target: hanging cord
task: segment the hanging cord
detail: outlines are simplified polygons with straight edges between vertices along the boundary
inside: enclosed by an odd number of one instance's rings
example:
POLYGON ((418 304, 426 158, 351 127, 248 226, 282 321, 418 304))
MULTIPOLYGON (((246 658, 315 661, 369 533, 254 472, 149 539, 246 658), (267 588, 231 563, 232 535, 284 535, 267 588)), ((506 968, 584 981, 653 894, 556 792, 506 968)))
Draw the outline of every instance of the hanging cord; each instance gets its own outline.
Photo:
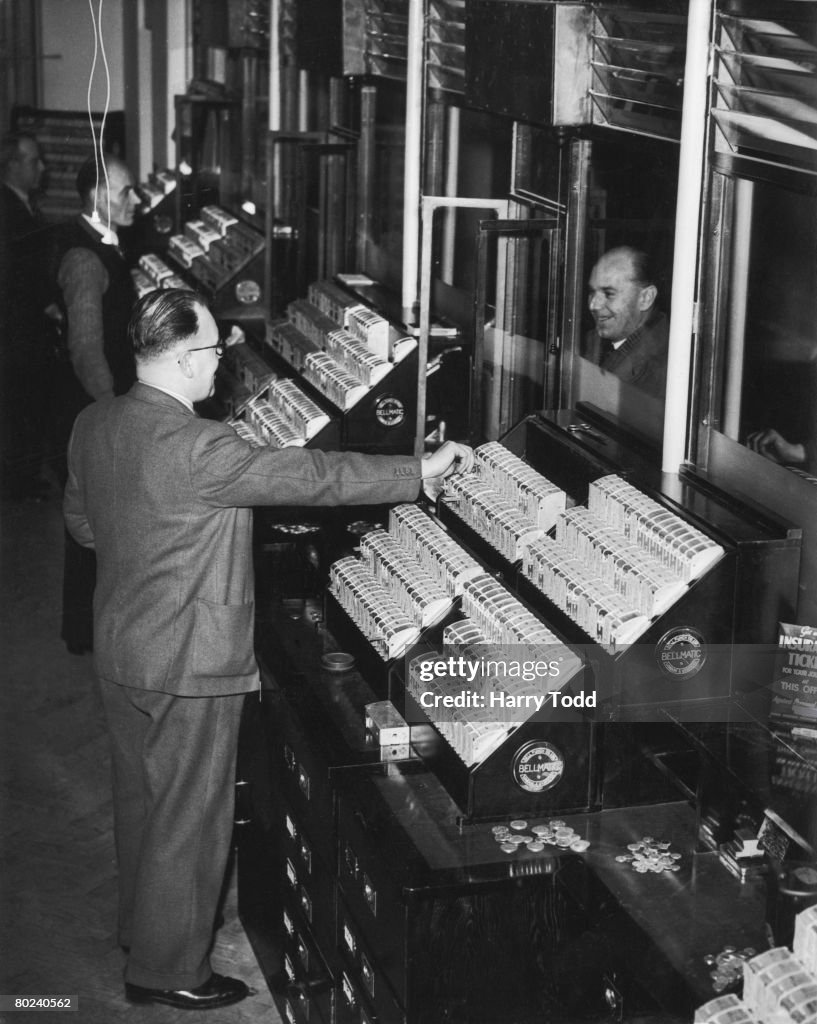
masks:
POLYGON ((110 72, 102 29, 102 20, 103 0, 98 0, 98 10, 94 11, 93 0, 88 0, 94 32, 94 52, 88 84, 87 95, 87 108, 94 150, 95 170, 94 207, 91 216, 92 220, 99 222, 100 218, 97 210, 100 181, 100 165, 105 183, 106 205, 106 231, 102 238, 108 242, 112 237, 111 225, 112 221, 109 177, 104 152, 104 135, 110 104, 111 87, 110 72), (104 108, 98 138, 96 136, 91 105, 91 92, 99 53, 101 53, 105 73, 106 93, 104 108))
POLYGON ((106 84, 106 96, 99 136, 99 149, 106 187, 107 209, 107 236, 111 237, 111 206, 109 177, 104 155, 104 146, 103 142, 107 116, 110 108, 111 85, 109 65, 107 59, 102 28, 102 16, 103 0, 99 0, 99 5, 97 22, 98 28, 99 44, 105 70, 106 84))
POLYGON ((88 0, 89 8, 93 25, 94 37, 94 50, 92 63, 88 81, 87 94, 87 109, 94 153, 96 176, 96 182, 94 192, 94 205, 91 216, 94 221, 99 219, 96 208, 98 195, 99 177, 99 157, 91 104, 91 93, 97 60, 98 46, 98 35, 97 24, 92 0, 88 0))

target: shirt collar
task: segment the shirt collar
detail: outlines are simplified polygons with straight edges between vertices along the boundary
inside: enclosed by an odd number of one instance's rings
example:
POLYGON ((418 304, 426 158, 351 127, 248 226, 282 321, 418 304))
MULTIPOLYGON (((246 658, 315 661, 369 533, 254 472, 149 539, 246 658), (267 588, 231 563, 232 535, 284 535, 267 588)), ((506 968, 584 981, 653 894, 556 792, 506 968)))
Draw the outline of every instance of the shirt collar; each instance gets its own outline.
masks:
POLYGON ((82 216, 84 219, 96 233, 100 235, 107 244, 119 245, 118 235, 113 225, 109 228, 100 221, 95 221, 89 216, 83 213, 82 216))
POLYGON ((192 412, 195 411, 192 402, 186 397, 168 388, 151 383, 138 378, 140 383, 146 386, 151 387, 166 394, 180 402, 192 412))

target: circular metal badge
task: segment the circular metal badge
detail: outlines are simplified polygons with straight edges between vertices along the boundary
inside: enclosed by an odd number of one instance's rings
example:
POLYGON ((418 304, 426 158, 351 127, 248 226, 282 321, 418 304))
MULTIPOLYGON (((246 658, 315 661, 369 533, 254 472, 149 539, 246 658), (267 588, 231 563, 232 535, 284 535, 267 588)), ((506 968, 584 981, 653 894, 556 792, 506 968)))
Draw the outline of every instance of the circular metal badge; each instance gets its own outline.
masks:
POLYGON ((388 427, 394 427, 403 423, 406 417, 406 409, 404 404, 401 400, 394 396, 387 395, 380 398, 375 405, 375 417, 381 425, 388 427))
POLYGON ((706 661, 707 653, 706 641, 700 632, 689 627, 675 627, 667 632, 657 643, 655 649, 655 658, 660 668, 666 675, 676 678, 690 678, 698 674, 706 661))
POLYGON ((538 740, 533 740, 521 746, 514 754, 511 767, 513 778, 519 788, 532 793, 539 793, 549 790, 561 780, 565 767, 563 754, 549 742, 538 740))
POLYGON ((243 304, 253 304, 259 301, 261 297, 261 289, 258 283, 251 279, 244 279, 236 283, 235 290, 236 299, 243 304))

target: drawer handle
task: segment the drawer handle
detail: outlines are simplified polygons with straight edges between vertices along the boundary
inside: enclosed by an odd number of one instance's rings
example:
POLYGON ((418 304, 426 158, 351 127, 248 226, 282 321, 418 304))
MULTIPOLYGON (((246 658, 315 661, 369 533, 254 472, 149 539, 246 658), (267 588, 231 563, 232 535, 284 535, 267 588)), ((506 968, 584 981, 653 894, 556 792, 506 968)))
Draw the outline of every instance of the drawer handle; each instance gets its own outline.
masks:
POLYGON ((342 994, 350 1011, 354 1011, 356 1009, 357 1001, 352 984, 345 972, 342 973, 341 988, 342 994))
POLYGON ((365 987, 372 999, 376 996, 374 990, 375 986, 375 977, 374 972, 364 953, 361 953, 361 975, 365 987))
POLYGON ((363 879, 363 894, 366 903, 373 916, 376 916, 377 910, 377 894, 369 879, 364 872, 363 879))
POLYGON ((351 847, 348 842, 345 844, 344 855, 344 859, 348 873, 350 874, 353 879, 357 879, 358 873, 358 861, 351 847))
POLYGON ((310 780, 308 774, 300 765, 297 770, 298 781, 298 785, 307 800, 310 800, 310 780))
POLYGON ((307 843, 302 838, 300 845, 300 855, 306 871, 306 873, 311 875, 311 852, 307 843))
POLYGON ((294 771, 296 766, 296 761, 294 752, 290 746, 285 743, 283 749, 283 756, 286 768, 290 771, 294 771))
POLYGON ((312 905, 309 897, 305 890, 301 886, 299 899, 306 918, 309 924, 312 924, 312 905))

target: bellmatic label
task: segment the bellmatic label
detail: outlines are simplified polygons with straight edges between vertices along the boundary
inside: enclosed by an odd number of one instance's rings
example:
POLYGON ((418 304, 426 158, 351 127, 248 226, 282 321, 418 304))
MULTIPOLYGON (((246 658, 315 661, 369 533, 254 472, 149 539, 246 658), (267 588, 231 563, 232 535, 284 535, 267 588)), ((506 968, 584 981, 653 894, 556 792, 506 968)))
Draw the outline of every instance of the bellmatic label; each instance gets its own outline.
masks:
POLYGON ((512 762, 512 772, 514 780, 520 789, 533 793, 539 793, 549 790, 559 782, 564 772, 564 756, 556 747, 546 741, 534 740, 525 744, 515 752, 512 762))
POLYGON ((707 652, 705 638, 696 630, 689 627, 677 627, 668 631, 656 644, 655 657, 660 668, 666 675, 680 679, 688 679, 698 674, 705 663, 707 652))

